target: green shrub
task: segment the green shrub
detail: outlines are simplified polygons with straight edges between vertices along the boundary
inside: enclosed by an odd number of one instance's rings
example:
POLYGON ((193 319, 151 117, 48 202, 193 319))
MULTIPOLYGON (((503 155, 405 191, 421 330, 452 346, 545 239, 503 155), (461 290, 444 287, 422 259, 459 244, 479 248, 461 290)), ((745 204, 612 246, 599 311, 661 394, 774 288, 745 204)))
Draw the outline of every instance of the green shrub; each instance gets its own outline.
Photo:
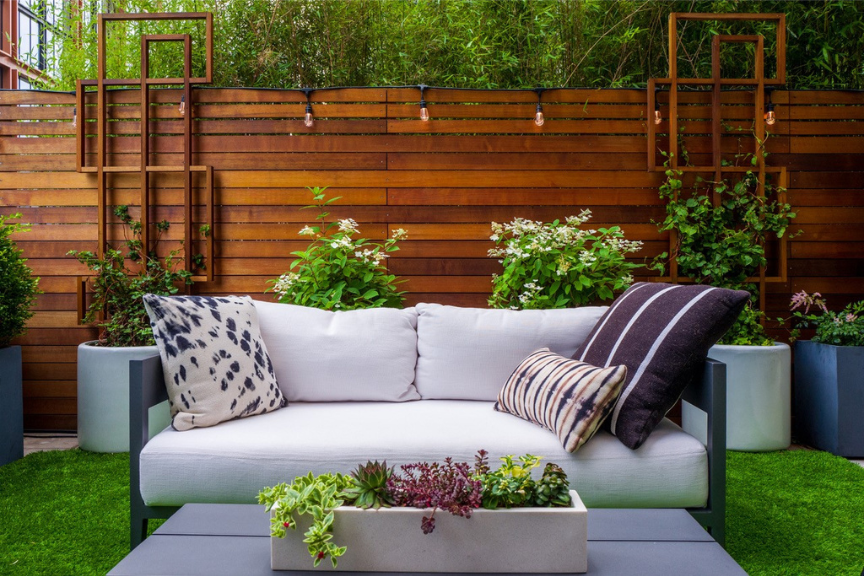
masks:
POLYGON ((192 285, 192 272, 185 270, 178 270, 181 260, 177 257, 181 250, 172 251, 160 260, 154 251, 162 233, 168 230, 169 224, 166 220, 156 224, 158 235, 144 263, 142 253, 144 249, 141 239, 141 223, 132 219, 128 212, 128 207, 124 205, 116 207, 114 212, 128 228, 132 234, 121 245, 127 251, 107 247, 102 258, 89 251, 72 251, 68 253, 96 274, 92 279, 93 299, 84 318, 85 323, 96 323, 101 328, 100 345, 116 347, 146 346, 155 344, 147 313, 142 301, 144 294, 173 295, 178 293, 180 284, 192 285), (127 265, 127 259, 135 265, 135 271, 127 265))
POLYGON ((633 283, 631 272, 642 265, 626 261, 626 255, 641 249, 641 241, 628 241, 619 227, 595 230, 579 229, 591 216, 590 210, 583 210, 579 216, 568 217, 563 223, 558 220, 546 224, 518 218, 507 224, 492 223, 492 239, 498 246, 489 251, 489 256, 500 259, 504 271, 499 275, 493 275, 493 292, 488 302, 492 308, 531 309, 565 308, 588 304, 596 300, 612 300, 615 291, 623 291, 633 283))
POLYGON ((33 313, 31 309, 38 293, 37 285, 39 278, 33 276, 31 271, 16 244, 10 237, 14 233, 29 230, 27 226, 21 223, 7 224, 8 220, 20 218, 21 213, 8 216, 0 215, 0 347, 7 346, 11 340, 25 332, 27 322, 33 313))
POLYGON ((328 223, 326 207, 340 198, 336 197, 327 200, 324 193, 326 188, 311 188, 315 203, 302 209, 319 208, 318 225, 305 226, 299 234, 315 238, 305 250, 292 252, 297 258, 291 263, 289 272, 270 282, 279 302, 306 306, 328 310, 347 310, 384 307, 399 308, 403 307, 404 293, 397 291, 396 287, 401 281, 395 275, 389 274, 384 263, 389 253, 399 250, 397 243, 408 236, 403 229, 396 230, 391 238, 380 244, 361 238, 353 239, 358 232, 357 223, 350 218, 328 223))

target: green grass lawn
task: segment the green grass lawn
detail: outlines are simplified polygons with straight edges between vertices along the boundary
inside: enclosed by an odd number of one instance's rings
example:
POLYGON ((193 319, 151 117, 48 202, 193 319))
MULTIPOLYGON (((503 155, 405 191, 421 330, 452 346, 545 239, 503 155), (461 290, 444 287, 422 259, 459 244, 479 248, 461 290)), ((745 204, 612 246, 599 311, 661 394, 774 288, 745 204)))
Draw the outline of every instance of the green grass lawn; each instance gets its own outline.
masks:
MULTIPOLYGON (((859 576, 864 566, 864 468, 822 452, 794 451, 762 454, 730 453, 728 459, 727 550, 752 576, 777 575, 859 576)), ((20 461, 0 467, 0 575, 50 575, 105 574, 128 552, 128 454, 106 455, 75 451, 34 453, 20 461)))

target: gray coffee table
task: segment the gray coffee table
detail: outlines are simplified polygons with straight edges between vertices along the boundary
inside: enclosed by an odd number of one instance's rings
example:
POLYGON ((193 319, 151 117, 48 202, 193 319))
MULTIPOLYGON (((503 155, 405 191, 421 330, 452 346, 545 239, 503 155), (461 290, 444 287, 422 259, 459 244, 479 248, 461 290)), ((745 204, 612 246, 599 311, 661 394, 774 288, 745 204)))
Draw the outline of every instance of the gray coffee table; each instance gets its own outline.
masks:
MULTIPOLYGON (((289 572, 273 572, 270 567, 269 519, 262 506, 222 504, 189 504, 184 506, 114 568, 108 576, 273 576, 289 572)), ((589 575, 604 576, 634 574, 641 576, 718 576, 747 575, 738 565, 686 511, 661 509, 590 509, 588 515, 588 547, 589 575)), ((289 573, 300 575, 320 574, 321 570, 314 570, 310 570, 289 573)))

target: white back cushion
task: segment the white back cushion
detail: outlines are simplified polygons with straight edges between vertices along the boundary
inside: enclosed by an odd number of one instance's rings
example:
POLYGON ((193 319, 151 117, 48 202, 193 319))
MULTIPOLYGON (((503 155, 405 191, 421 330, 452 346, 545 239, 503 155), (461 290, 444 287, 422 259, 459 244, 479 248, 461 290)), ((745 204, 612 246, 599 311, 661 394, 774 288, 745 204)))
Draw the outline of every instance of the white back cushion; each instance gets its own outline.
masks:
POLYGON ((513 371, 529 354, 541 348, 546 348, 568 358, 572 356, 605 311, 607 307, 587 307, 551 310, 511 310, 464 308, 432 304, 418 304, 416 308, 418 315, 418 357, 415 382, 417 390, 424 399, 496 400, 499 393, 513 371))
POLYGON ((402 402, 421 398, 413 384, 417 353, 417 312, 413 307, 402 310, 384 308, 334 312, 294 305, 255 301, 262 335, 270 354, 279 387, 289 402, 380 401, 402 402))

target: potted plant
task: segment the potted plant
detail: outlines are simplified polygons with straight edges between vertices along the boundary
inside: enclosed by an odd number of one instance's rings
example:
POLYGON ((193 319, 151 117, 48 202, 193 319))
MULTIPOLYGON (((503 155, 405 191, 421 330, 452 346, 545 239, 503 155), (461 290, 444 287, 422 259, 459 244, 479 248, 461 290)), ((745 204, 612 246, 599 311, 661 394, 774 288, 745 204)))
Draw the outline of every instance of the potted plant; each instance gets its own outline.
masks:
MULTIPOLYGON (((667 201, 665 219, 659 226, 660 231, 676 231, 678 241, 671 255, 665 252, 656 258, 652 267, 663 273, 670 256, 677 260, 679 273, 697 283, 725 288, 749 290, 754 297, 730 330, 709 352, 709 356, 727 365, 727 449, 761 451, 785 449, 791 441, 791 352, 787 344, 775 342, 767 336, 762 325, 764 314, 753 306, 758 299, 757 286, 748 282, 766 263, 764 244, 769 237, 782 237, 795 215, 788 204, 777 200, 778 188, 766 182, 764 195, 758 194, 757 174, 749 170, 734 184, 725 179, 717 182, 697 178, 692 194, 683 194, 682 171, 667 169, 666 180, 660 189, 660 197, 667 201), (719 201, 715 206, 710 190, 719 195, 719 201)), ((691 417, 685 410, 684 419, 691 417)))
POLYGON ((864 357, 864 300, 851 303, 839 312, 830 311, 820 293, 810 295, 802 291, 793 296, 790 306, 798 323, 792 333, 795 350, 795 394, 794 409, 797 440, 846 458, 864 458, 864 357), (807 328, 816 329, 812 340, 799 340, 800 330, 807 328))
POLYGON ((479 451, 474 466, 448 458, 442 463, 419 462, 401 466, 399 472, 378 461, 359 466, 351 475, 331 474, 300 476, 291 483, 263 489, 258 499, 271 513, 271 567, 275 570, 304 570, 311 559, 315 567, 328 557, 335 569, 357 571, 415 571, 421 566, 434 566, 436 571, 569 572, 587 571, 587 511, 576 492, 571 490, 565 473, 556 464, 548 463, 539 479, 532 478, 532 470, 540 464, 539 456, 502 457, 503 464, 495 471, 489 469, 486 451, 479 451), (537 550, 545 550, 541 558, 537 550))
MULTIPOLYGON (((150 251, 146 251, 141 240, 141 223, 132 219, 126 205, 115 207, 114 213, 126 227, 127 236, 119 249, 107 247, 102 258, 90 251, 69 251, 70 254, 96 274, 91 279, 93 297, 84 319, 84 323, 95 323, 101 328, 99 340, 82 343, 78 349, 78 441, 81 449, 97 452, 121 452, 129 450, 129 361, 158 354, 142 298, 144 294, 171 295, 178 293, 180 286, 192 284, 192 272, 178 268, 181 261, 178 257, 180 250, 174 250, 161 258, 154 252, 162 234, 170 228, 167 221, 156 223, 157 237, 150 251)), ((166 413, 163 418, 158 418, 152 427, 166 426, 169 420, 166 413)))
POLYGON ((12 340, 26 331, 26 323, 33 313, 31 309, 36 300, 38 279, 32 273, 16 244, 10 237, 13 233, 27 231, 28 227, 22 223, 6 224, 8 220, 22 217, 20 213, 9 216, 0 215, 0 466, 23 457, 23 414, 22 359, 21 346, 10 346, 12 340))
POLYGON ((626 240, 620 228, 616 226, 597 230, 579 228, 591 218, 591 211, 586 209, 577 216, 545 223, 518 218, 507 224, 492 223, 492 239, 497 247, 489 251, 489 257, 498 258, 503 267, 503 273, 493 275, 493 292, 488 302, 492 308, 540 309, 578 307, 599 300, 614 299, 614 292, 626 290, 633 282, 632 271, 642 266, 626 260, 626 255, 641 250, 642 242, 626 240))
POLYGON ((327 207, 341 197, 326 199, 325 188, 310 188, 315 203, 301 209, 318 208, 316 219, 320 224, 302 227, 299 234, 314 238, 305 250, 292 252, 297 258, 291 263, 289 272, 270 282, 279 302, 307 306, 327 310, 343 311, 364 308, 402 308, 405 293, 397 290, 398 283, 405 282, 388 273, 385 262, 391 252, 399 250, 398 242, 408 236, 403 229, 395 230, 392 237, 382 244, 355 237, 359 232, 357 223, 349 218, 327 223, 326 219, 329 214, 327 207))

